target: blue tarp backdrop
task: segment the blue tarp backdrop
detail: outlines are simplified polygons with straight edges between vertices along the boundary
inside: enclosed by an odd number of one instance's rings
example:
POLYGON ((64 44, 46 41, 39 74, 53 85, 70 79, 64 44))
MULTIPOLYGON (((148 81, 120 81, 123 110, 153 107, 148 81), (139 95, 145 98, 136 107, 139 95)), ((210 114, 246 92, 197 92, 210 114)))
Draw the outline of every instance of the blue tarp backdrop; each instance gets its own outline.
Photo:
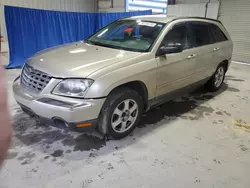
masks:
POLYGON ((66 12, 52 11, 33 9, 5 6, 5 17, 8 36, 10 57, 10 61, 7 68, 18 68, 22 67, 26 60, 37 52, 44 49, 66 43, 78 41, 86 38, 102 27, 117 19, 130 16, 141 15, 147 15, 152 14, 152 10, 146 11, 117 13, 86 13, 66 12))

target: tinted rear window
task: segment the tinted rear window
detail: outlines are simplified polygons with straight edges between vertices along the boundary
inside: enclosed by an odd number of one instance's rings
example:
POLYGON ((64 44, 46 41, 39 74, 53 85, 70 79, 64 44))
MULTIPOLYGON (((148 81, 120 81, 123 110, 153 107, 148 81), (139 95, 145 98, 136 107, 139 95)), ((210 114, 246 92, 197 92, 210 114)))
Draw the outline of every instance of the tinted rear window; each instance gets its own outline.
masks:
POLYGON ((211 24, 210 31, 211 29, 211 33, 216 43, 217 42, 222 42, 228 40, 224 33, 223 33, 219 27, 213 24, 211 24))
POLYGON ((192 30, 193 40, 193 46, 196 47, 212 44, 213 43, 213 39, 210 34, 209 29, 209 24, 200 22, 192 22, 189 24, 192 30))

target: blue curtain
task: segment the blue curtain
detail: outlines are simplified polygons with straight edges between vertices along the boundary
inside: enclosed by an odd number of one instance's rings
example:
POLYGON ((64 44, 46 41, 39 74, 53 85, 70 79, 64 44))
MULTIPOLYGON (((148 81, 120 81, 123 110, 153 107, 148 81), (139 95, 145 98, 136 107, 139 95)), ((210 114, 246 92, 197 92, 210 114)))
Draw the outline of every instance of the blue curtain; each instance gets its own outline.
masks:
POLYGON ((92 24, 96 22, 96 13, 73 13, 65 12, 49 11, 5 6, 5 13, 6 25, 8 36, 10 57, 10 61, 7 67, 8 68, 22 67, 26 59, 30 57, 40 50, 62 44, 77 41, 85 38, 92 34, 95 30, 95 26, 96 25, 92 24))
POLYGON ((7 68, 21 68, 27 59, 39 51, 44 49, 62 44, 78 41, 86 38, 105 25, 119 18, 138 15, 152 14, 152 11, 129 12, 125 13, 82 13, 66 12, 52 11, 33 9, 5 6, 5 17, 8 36, 10 57, 10 61, 7 68))

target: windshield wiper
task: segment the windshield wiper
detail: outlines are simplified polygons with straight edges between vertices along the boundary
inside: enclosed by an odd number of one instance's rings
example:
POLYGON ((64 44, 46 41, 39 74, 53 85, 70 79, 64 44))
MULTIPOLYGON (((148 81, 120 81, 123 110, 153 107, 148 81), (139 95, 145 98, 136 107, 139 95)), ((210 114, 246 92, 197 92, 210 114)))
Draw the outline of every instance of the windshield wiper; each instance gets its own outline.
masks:
POLYGON ((89 40, 85 40, 84 42, 88 44, 94 44, 89 40))
POLYGON ((100 46, 108 47, 110 46, 99 42, 98 42, 87 40, 86 41, 87 43, 100 46))
POLYGON ((89 43, 94 45, 101 46, 105 47, 119 49, 123 49, 117 46, 107 44, 98 42, 92 41, 87 40, 88 43, 89 41, 89 43))
POLYGON ((146 50, 142 50, 129 48, 118 46, 107 44, 102 43, 93 41, 86 40, 87 43, 95 45, 100 46, 111 48, 120 50, 124 50, 138 52, 146 52, 146 50))

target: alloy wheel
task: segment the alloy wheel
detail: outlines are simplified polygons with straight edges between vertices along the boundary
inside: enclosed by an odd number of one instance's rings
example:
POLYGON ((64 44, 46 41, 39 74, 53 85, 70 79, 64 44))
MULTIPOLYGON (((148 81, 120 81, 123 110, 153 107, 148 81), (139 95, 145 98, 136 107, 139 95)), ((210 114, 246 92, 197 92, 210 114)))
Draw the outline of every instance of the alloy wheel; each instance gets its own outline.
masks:
POLYGON ((215 82, 214 83, 216 88, 220 87, 221 83, 222 84, 224 78, 225 70, 224 72, 224 67, 220 66, 222 67, 218 67, 220 68, 216 71, 215 76, 215 82))
POLYGON ((118 133, 123 133, 130 129, 134 124, 137 118, 138 114, 138 105, 134 100, 130 99, 125 99, 127 100, 122 101, 115 109, 112 115, 111 120, 111 124, 114 131, 118 133))

